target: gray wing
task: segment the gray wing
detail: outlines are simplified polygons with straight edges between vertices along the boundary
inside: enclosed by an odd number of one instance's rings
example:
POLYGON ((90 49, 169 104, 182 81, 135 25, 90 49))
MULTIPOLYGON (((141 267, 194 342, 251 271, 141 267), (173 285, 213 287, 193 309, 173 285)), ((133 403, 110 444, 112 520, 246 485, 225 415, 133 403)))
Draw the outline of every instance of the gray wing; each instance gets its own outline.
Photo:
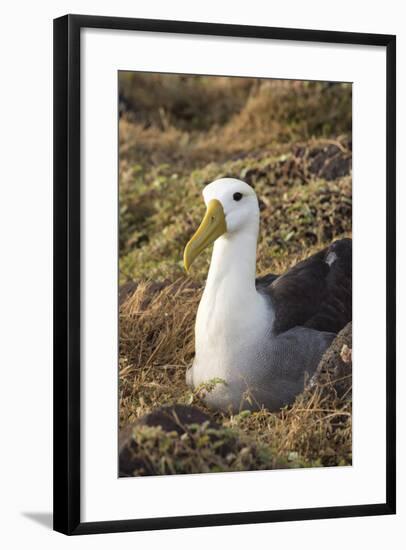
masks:
MULTIPOLYGON (((332 334, 302 327, 296 327, 270 339, 264 353, 267 358, 266 362, 253 383, 250 386, 250 392, 255 398, 255 404, 264 406, 272 411, 276 411, 285 406, 293 403, 298 394, 303 392, 306 382, 310 381, 324 353, 336 336, 332 334)), ((248 408, 256 408, 250 405, 248 408)))

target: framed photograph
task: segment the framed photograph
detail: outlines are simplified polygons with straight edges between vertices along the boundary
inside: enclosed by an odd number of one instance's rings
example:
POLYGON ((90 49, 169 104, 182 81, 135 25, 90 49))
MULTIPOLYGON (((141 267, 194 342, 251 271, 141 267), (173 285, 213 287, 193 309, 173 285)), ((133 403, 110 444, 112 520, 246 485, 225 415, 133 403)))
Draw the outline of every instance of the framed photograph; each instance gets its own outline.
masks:
POLYGON ((54 528, 66 535, 390 514, 395 511, 395 37, 387 35, 70 15, 54 20, 54 528))

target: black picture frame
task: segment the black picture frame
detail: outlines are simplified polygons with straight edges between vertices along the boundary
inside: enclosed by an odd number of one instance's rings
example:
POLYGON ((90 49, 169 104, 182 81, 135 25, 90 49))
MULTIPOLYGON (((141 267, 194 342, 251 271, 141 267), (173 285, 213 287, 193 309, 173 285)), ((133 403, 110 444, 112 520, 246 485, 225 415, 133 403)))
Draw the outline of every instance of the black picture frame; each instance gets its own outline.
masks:
POLYGON ((208 526, 393 514, 396 509, 396 478, 395 437, 396 429, 395 356, 395 287, 395 243, 396 85, 396 36, 390 35, 370 34, 191 22, 74 15, 68 15, 54 20, 54 530, 70 535, 208 526), (387 308, 386 353, 386 499, 383 503, 345 506, 172 517, 82 523, 80 517, 80 348, 81 344, 80 327, 80 256, 80 47, 80 31, 84 28, 94 28, 271 39, 386 47, 386 157, 387 161, 386 182, 387 247, 386 286, 387 308))

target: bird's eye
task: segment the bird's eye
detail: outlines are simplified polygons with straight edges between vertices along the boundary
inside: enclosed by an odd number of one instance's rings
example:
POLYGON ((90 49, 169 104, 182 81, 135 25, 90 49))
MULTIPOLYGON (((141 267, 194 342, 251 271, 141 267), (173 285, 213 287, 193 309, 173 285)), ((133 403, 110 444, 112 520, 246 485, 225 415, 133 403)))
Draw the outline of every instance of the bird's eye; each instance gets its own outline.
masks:
POLYGON ((233 198, 235 201, 239 201, 241 200, 243 196, 242 193, 238 192, 237 192, 233 194, 233 198))

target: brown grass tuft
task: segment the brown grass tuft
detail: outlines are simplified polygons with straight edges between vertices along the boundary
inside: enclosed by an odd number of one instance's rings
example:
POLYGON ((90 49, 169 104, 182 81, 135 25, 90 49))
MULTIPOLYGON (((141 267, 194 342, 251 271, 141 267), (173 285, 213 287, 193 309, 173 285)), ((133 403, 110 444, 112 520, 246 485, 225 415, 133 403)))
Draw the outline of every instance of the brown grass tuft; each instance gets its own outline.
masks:
POLYGON ((153 292, 150 282, 141 283, 136 290, 124 303, 120 311, 120 420, 123 425, 150 411, 158 403, 162 405, 185 401, 187 392, 184 382, 186 369, 192 360, 194 349, 194 324, 197 306, 202 292, 188 285, 186 281, 167 284, 161 291, 153 292))

